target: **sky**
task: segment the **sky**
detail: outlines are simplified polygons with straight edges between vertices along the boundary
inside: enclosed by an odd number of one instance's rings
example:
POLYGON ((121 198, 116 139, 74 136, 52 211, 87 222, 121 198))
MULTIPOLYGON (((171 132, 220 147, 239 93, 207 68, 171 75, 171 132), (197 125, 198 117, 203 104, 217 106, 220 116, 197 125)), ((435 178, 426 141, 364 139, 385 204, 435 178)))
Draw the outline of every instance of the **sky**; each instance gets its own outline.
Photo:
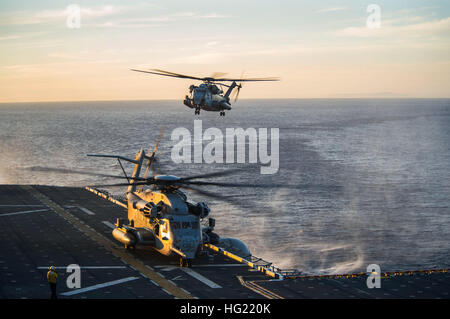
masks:
POLYGON ((176 0, 172 1, 114 0, 42 0, 38 1, 2 0, 0 4, 0 102, 182 99, 187 93, 192 80, 169 78, 129 71, 133 68, 148 69, 155 68, 197 76, 208 76, 215 72, 223 72, 232 77, 257 77, 274 76, 282 78, 280 82, 244 83, 240 98, 355 98, 359 97, 420 98, 450 98, 450 1, 377 0, 363 1, 340 0, 304 1, 297 0, 219 1, 176 0), (79 26, 73 16, 73 8, 79 8, 79 26))

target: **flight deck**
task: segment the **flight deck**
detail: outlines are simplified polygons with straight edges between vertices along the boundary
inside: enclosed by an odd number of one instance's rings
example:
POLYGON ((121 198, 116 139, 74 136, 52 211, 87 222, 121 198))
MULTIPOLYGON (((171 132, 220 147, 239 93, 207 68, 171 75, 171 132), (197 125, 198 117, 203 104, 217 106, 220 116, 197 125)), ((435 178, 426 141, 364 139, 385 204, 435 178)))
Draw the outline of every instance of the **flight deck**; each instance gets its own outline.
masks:
POLYGON ((116 218, 121 217, 126 218, 126 209, 99 197, 83 188, 27 185, 0 185, 0 297, 8 299, 33 298, 46 299, 51 296, 46 278, 47 268, 53 264, 59 274, 57 288, 58 298, 145 299, 211 299, 255 299, 340 298, 449 298, 450 286, 450 274, 447 269, 426 271, 394 273, 381 279, 381 288, 369 289, 366 283, 367 275, 317 276, 300 275, 282 280, 271 277, 245 264, 238 262, 212 250, 195 260, 191 267, 180 268, 178 259, 162 255, 150 248, 138 247, 134 250, 127 250, 113 238, 112 232, 116 218), (69 265, 79 265, 81 287, 69 288, 67 282, 71 274, 69 265))

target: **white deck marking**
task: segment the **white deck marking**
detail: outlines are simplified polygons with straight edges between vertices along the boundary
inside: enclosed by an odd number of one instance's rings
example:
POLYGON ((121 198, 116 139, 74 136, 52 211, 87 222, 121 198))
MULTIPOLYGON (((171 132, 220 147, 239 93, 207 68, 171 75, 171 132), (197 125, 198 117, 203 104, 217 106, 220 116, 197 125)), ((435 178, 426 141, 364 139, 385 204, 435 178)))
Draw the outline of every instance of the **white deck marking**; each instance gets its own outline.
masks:
POLYGON ((139 279, 139 277, 129 277, 117 280, 95 285, 66 292, 62 293, 61 295, 65 296, 69 296, 86 292, 110 286, 115 285, 134 280, 139 279))
POLYGON ((79 209, 85 213, 89 215, 94 215, 96 214, 91 211, 81 206, 78 206, 79 209))
POLYGON ((163 267, 155 266, 155 268, 160 268, 161 271, 165 271, 166 272, 171 271, 175 269, 180 268, 178 267, 171 266, 163 267))
POLYGON ((109 228, 114 229, 116 228, 115 225, 114 225, 111 223, 107 221, 102 221, 102 223, 109 227, 109 228))
POLYGON ((180 268, 180 269, 196 279, 202 282, 211 288, 222 288, 221 286, 215 283, 207 278, 196 272, 190 268, 180 268))
POLYGON ((3 204, 1 205, 0 206, 1 207, 45 207, 45 205, 38 204, 34 205, 30 204, 26 204, 8 205, 3 204))
POLYGON ((171 280, 186 280, 185 277, 184 279, 182 275, 178 275, 180 276, 177 276, 171 280))
MULTIPOLYGON (((125 266, 80 266, 80 269, 126 269, 129 267, 125 266)), ((65 269, 68 267, 66 266, 55 266, 55 269, 65 269)), ((37 269, 48 269, 48 266, 39 266, 41 267, 37 267, 37 269)))
POLYGON ((0 217, 7 216, 17 215, 22 214, 32 213, 37 212, 41 212, 50 211, 50 210, 48 207, 47 209, 33 210, 25 211, 10 213, 0 214, 0 217))

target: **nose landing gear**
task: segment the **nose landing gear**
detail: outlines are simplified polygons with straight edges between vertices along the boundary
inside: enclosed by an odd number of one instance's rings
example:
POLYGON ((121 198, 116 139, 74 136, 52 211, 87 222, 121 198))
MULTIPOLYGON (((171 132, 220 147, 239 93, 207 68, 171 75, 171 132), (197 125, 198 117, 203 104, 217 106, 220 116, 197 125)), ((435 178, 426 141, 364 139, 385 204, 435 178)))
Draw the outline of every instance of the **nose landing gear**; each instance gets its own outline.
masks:
POLYGON ((225 116, 225 111, 221 111, 220 114, 220 116, 225 116))

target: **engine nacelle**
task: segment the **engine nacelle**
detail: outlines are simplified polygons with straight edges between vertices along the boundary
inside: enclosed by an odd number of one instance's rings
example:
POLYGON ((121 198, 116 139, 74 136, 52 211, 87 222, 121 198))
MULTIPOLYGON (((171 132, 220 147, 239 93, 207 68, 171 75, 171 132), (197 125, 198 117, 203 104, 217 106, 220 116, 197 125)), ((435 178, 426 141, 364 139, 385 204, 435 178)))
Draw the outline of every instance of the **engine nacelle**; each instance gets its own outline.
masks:
POLYGON ((206 203, 202 202, 200 202, 195 205, 189 203, 188 206, 189 212, 203 219, 204 218, 208 216, 210 212, 210 210, 206 203))
POLYGON ((136 202, 133 202, 133 208, 137 209, 143 212, 145 213, 143 214, 149 214, 153 217, 156 217, 157 213, 157 207, 152 203, 148 202, 144 200, 140 200, 136 202))

